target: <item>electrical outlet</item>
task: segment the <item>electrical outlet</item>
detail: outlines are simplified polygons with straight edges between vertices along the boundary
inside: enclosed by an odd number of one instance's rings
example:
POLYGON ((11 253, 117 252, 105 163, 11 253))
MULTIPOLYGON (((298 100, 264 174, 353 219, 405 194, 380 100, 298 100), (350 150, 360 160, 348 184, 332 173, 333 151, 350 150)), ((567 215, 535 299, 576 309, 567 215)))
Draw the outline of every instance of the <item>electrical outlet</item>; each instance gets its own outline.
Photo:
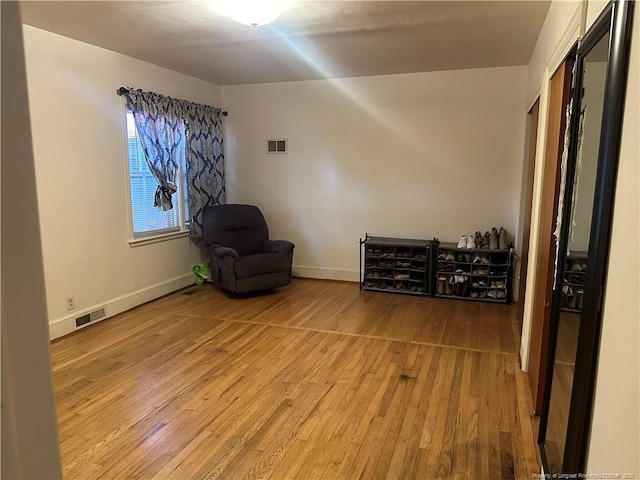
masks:
POLYGON ((66 298, 66 302, 67 310, 71 310, 75 309, 75 301, 73 296, 66 298))

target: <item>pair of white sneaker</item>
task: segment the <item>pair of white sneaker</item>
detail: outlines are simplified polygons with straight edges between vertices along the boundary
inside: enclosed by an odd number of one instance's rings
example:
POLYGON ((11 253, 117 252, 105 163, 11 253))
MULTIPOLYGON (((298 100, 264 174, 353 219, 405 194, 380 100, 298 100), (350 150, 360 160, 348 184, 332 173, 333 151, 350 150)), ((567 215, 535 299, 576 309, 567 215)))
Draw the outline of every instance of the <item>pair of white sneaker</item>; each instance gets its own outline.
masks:
POLYGON ((463 248, 472 249, 476 248, 476 245, 475 240, 473 235, 462 235, 459 240, 457 247, 458 248, 463 248))

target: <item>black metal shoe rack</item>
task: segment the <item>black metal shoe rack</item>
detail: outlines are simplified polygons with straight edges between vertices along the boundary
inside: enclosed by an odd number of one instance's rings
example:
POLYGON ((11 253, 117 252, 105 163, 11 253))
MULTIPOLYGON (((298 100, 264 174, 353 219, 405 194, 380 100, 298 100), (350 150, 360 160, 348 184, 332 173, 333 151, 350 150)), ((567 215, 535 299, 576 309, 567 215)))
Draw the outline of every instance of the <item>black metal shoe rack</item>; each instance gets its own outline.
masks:
POLYGON ((415 295, 432 295, 432 264, 432 249, 433 241, 380 237, 371 236, 367 234, 364 239, 360 239, 360 289, 401 293, 415 295))
POLYGON ((561 301, 561 307, 562 311, 580 313, 582 309, 583 298, 584 294, 584 286, 587 268, 587 252, 574 252, 567 256, 565 264, 563 282, 561 301))
POLYGON ((514 251, 512 247, 501 250, 457 248, 457 244, 441 243, 436 237, 432 240, 407 239, 370 236, 366 234, 360 241, 360 289, 426 296, 432 296, 498 303, 510 303, 512 295, 512 268, 514 251))
POLYGON ((513 248, 503 249, 478 249, 458 248, 456 243, 439 243, 435 257, 436 265, 434 283, 437 297, 465 299, 498 303, 509 303, 512 296, 512 278, 513 248))

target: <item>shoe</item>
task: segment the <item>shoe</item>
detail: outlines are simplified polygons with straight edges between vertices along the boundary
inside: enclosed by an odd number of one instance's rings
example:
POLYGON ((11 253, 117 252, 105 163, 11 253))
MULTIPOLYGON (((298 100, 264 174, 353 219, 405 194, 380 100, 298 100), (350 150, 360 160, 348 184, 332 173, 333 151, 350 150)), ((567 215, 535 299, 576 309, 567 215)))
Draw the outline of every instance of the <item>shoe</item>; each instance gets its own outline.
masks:
POLYGON ((453 281, 453 276, 450 276, 445 286, 445 295, 447 295, 449 296, 453 294, 453 289, 452 285, 453 281))
POLYGON ((507 234, 506 230, 502 227, 501 226, 498 235, 498 239, 499 249, 501 249, 505 250, 508 248, 507 239, 507 234))
POLYGON ((487 295, 487 290, 482 290, 479 294, 478 298, 484 299, 487 295))
POLYGON ((585 276, 571 273, 568 276, 568 281, 575 284, 580 285, 584 285, 585 276))
POLYGON ((440 277, 438 278, 437 289, 437 294, 440 295, 444 295, 446 291, 446 278, 444 277, 440 277))
POLYGON ((496 290, 493 289, 488 291, 487 296, 492 299, 497 299, 497 290, 496 290))
POLYGON ((415 292, 417 291, 417 287, 415 286, 411 286, 411 292, 415 292))
POLYGON ((461 253, 460 253, 456 255, 456 261, 459 262, 465 262, 465 254, 461 253))
POLYGON ((470 288, 468 283, 466 282, 462 284, 462 289, 461 293, 463 297, 469 297, 470 295, 470 288))
POLYGON ((478 253, 477 253, 473 255, 473 258, 472 263, 481 263, 481 255, 478 253))
POLYGON ((582 310, 583 301, 584 291, 582 290, 576 290, 576 309, 578 310, 582 310))
POLYGON ((445 263, 439 262, 437 265, 437 270, 441 272, 452 272, 454 269, 454 264, 452 263, 445 263))
POLYGON ((476 247, 476 245, 475 240, 473 236, 469 235, 467 238, 466 248, 469 249, 475 249, 476 247))
POLYGON ((497 230, 494 226, 491 230, 489 248, 493 250, 497 249, 499 248, 498 237, 498 232, 497 230))
POLYGON ((487 254, 481 254, 481 264, 486 264, 486 265, 490 264, 489 258, 487 254))
POLYGON ((446 253, 444 252, 440 252, 438 256, 438 260, 445 260, 446 258, 446 253))
POLYGON ((463 284, 461 283, 456 283, 454 287, 454 295, 461 298, 463 289, 463 284))
POLYGON ((483 237, 480 231, 476 231, 475 234, 474 241, 475 239, 475 248, 483 248, 483 237))
POLYGON ((466 263, 471 263, 472 257, 472 255, 468 253, 463 255, 466 263))
POLYGON ((453 262, 454 260, 454 256, 452 251, 447 251, 446 254, 445 260, 448 261, 453 262))
POLYGON ((471 298, 479 298, 479 293, 475 291, 473 292, 471 292, 471 298))
POLYGON ((490 234, 487 230, 484 235, 482 244, 482 248, 489 249, 490 245, 490 234))
POLYGON ((459 240, 458 245, 457 243, 457 248, 466 248, 467 243, 467 239, 466 235, 462 235, 459 240))
POLYGON ((485 276, 489 274, 489 269, 486 267, 482 267, 480 268, 475 268, 473 272, 474 275, 480 275, 485 276))
POLYGON ((497 293, 497 299, 502 300, 506 299, 506 292, 503 290, 498 290, 497 293))
MULTIPOLYGON (((566 285, 562 287, 563 299, 563 306, 567 308, 573 308, 569 306, 569 301, 570 297, 573 297, 573 289, 567 285, 566 285)), ((575 304, 575 298, 574 300, 574 306, 575 304)))
POLYGON ((417 288, 417 289, 419 293, 423 293, 424 291, 424 287, 421 286, 417 288))

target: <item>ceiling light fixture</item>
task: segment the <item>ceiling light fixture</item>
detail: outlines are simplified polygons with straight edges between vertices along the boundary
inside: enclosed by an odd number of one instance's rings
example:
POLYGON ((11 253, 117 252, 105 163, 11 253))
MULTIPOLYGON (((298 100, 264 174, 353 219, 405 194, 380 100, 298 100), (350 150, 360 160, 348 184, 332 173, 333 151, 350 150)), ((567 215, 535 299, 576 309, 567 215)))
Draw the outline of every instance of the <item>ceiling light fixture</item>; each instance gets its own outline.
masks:
POLYGON ((291 0, 214 0, 210 2, 211 8, 215 11, 229 17, 242 24, 254 27, 266 25, 276 20, 291 4, 291 0))

